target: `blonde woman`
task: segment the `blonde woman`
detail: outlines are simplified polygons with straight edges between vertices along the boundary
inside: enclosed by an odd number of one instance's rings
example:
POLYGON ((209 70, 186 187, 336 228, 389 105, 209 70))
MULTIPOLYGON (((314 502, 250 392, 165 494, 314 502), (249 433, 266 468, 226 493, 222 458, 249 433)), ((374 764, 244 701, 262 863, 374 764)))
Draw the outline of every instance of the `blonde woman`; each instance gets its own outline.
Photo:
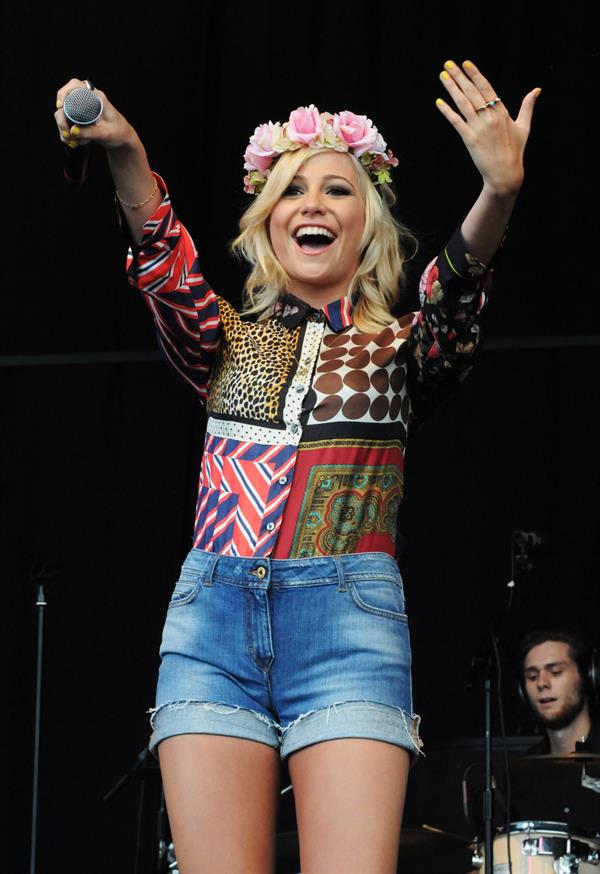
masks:
POLYGON ((469 369, 478 339, 478 316, 485 299, 489 263, 497 249, 523 179, 523 156, 538 88, 525 97, 515 122, 475 64, 446 62, 440 77, 453 104, 438 99, 439 112, 457 129, 483 178, 482 192, 459 229, 421 277, 421 311, 398 318, 391 313, 402 277, 406 232, 392 219, 390 179, 397 161, 370 119, 350 112, 322 113, 312 105, 294 110, 286 122, 258 126, 245 153, 245 189, 252 198, 233 248, 250 261, 244 315, 210 289, 201 273, 194 244, 173 211, 164 181, 151 170, 138 135, 105 97, 103 118, 87 129, 69 128, 61 107, 67 93, 84 83, 73 79, 58 92, 56 119, 64 142, 73 148, 92 140, 105 147, 121 207, 133 238, 127 261, 129 280, 141 291, 153 314, 164 354, 206 405, 208 417, 192 548, 171 597, 163 635, 151 747, 159 757, 179 868, 182 874, 265 874, 274 870, 279 758, 287 759, 295 796, 302 874, 392 874, 396 869, 409 762, 420 753, 419 718, 413 712, 410 673, 410 647, 403 587, 395 559, 396 513, 402 496, 404 447, 410 428, 424 418, 444 385, 460 380, 469 369))

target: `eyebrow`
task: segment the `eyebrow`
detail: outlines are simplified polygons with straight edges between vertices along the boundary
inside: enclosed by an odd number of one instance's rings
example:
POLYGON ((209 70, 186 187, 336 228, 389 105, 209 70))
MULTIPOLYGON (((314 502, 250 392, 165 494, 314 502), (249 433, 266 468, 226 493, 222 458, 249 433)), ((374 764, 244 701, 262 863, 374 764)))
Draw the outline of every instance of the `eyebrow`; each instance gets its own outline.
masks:
MULTIPOLYGON (((339 174, 329 174, 322 177, 323 181, 328 181, 334 179, 343 179, 349 185, 354 189, 353 183, 345 177, 339 174)), ((294 176, 294 180, 299 180, 306 181, 306 177, 301 174, 297 174, 294 176)))

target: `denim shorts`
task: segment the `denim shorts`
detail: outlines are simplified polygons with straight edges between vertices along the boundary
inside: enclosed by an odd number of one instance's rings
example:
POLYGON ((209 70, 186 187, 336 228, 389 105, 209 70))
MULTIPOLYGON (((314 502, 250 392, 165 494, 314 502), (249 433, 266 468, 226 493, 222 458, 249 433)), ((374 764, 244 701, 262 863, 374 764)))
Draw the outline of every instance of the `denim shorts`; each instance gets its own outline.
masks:
POLYGON ((155 707, 151 711, 151 751, 168 736, 203 732, 260 741, 280 751, 281 760, 305 746, 331 739, 355 737, 381 740, 406 748, 415 759, 421 745, 418 734, 420 718, 412 713, 411 652, 402 580, 393 557, 381 552, 299 559, 240 558, 191 549, 169 602, 160 651, 161 659, 155 707))

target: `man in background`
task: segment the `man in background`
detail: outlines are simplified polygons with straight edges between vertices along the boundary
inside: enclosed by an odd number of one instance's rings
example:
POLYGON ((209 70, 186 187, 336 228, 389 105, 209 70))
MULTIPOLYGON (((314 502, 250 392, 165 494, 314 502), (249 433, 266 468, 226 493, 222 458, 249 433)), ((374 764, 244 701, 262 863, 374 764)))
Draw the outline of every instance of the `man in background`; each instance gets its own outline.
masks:
POLYGON ((533 630, 523 638, 518 654, 519 694, 544 729, 544 738, 526 752, 525 757, 512 762, 511 820, 529 820, 567 822, 571 827, 600 833, 600 759, 593 758, 600 755, 600 716, 597 709, 600 686, 598 656, 591 641, 581 630, 563 627, 533 630), (588 754, 590 759, 584 759, 581 754, 588 754))
POLYGON ((528 755, 549 754, 562 757, 577 751, 600 753, 600 721, 594 711, 597 704, 599 682, 597 656, 590 641, 581 631, 563 628, 533 631, 523 639, 520 650, 520 689, 523 699, 529 706, 546 731, 544 739, 528 751, 528 755))

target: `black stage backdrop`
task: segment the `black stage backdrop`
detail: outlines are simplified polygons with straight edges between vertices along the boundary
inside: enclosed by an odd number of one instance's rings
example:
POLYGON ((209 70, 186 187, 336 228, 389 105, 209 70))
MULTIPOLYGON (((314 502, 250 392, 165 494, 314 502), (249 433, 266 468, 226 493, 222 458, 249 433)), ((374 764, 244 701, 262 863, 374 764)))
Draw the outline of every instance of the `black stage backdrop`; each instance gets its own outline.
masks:
MULTIPOLYGON (((455 133, 435 108, 441 65, 449 57, 477 62, 514 113, 527 90, 542 85, 527 160, 528 175, 497 270, 494 295, 485 315, 486 349, 461 391, 434 415, 409 446, 402 524, 406 547, 402 560, 413 637, 415 706, 423 718, 423 738, 433 746, 482 734, 482 692, 465 692, 469 661, 507 595, 511 530, 546 531, 550 545, 518 587, 512 617, 502 643, 508 733, 525 735, 532 727, 513 697, 510 654, 523 629, 546 620, 572 619, 595 633, 600 607, 596 578, 599 405, 596 377, 600 335, 594 271, 597 149, 595 126, 597 52, 582 5, 486 4, 264 4, 209 3, 37 5, 24 0, 4 12, 4 189, 6 213, 0 364, 2 408, 2 604, 4 762, 10 818, 2 852, 7 870, 24 871, 28 858, 33 736, 36 623, 34 575, 43 569, 47 598, 41 755, 39 871, 133 872, 140 780, 134 779, 107 805, 101 799, 145 747, 165 604, 191 539, 195 487, 203 436, 203 414, 191 392, 159 361, 152 360, 154 337, 149 313, 124 278, 125 241, 117 229, 108 167, 100 150, 92 154, 89 183, 77 192, 62 180, 62 156, 53 121, 55 91, 72 76, 90 77, 132 121, 147 146, 152 166, 166 177, 178 212, 198 243, 206 276, 221 294, 238 303, 244 270, 226 254, 243 206, 241 155, 257 123, 284 118, 300 103, 370 114, 398 156, 399 215, 418 235, 421 247, 410 271, 407 307, 415 307, 418 274, 464 215, 478 191, 478 176, 455 133)), ((156 782, 149 782, 142 829, 144 870, 153 870, 156 782)), ((455 820, 459 795, 449 797, 447 822, 455 820)))

